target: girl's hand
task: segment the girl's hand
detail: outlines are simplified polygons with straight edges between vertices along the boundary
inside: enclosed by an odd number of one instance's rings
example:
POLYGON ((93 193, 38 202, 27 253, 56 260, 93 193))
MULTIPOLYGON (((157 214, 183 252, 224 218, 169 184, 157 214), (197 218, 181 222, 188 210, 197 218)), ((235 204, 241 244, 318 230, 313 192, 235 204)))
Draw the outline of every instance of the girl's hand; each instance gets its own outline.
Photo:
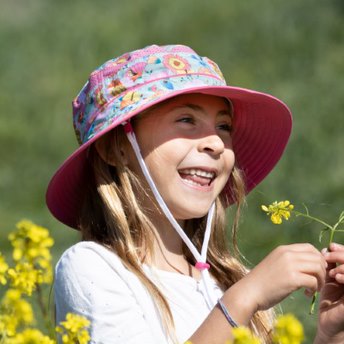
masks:
POLYGON ((326 270, 327 264, 323 255, 313 246, 309 244, 291 244, 293 245, 281 246, 273 251, 246 276, 236 284, 242 284, 243 290, 247 291, 246 297, 254 304, 254 311, 269 309, 281 301, 294 291, 302 287, 306 288, 308 294, 318 291, 322 288, 325 282, 326 270))
POLYGON ((325 284, 321 292, 318 322, 318 330, 315 343, 344 343, 344 246, 339 244, 331 244, 329 248, 331 251, 324 250, 323 254, 328 264, 326 279, 325 284))

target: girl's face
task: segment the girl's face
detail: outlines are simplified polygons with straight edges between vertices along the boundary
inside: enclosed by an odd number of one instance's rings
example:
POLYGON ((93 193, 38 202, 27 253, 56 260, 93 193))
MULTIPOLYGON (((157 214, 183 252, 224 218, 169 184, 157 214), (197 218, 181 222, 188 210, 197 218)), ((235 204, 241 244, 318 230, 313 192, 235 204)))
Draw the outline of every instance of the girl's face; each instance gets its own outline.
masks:
MULTIPOLYGON (((196 94, 189 94, 176 97, 164 103, 160 106, 142 117, 135 122, 135 133, 145 162, 160 193, 174 217, 178 220, 183 220, 202 217, 207 214, 211 205, 224 187, 232 171, 235 160, 232 144, 231 134, 232 118, 229 106, 223 98, 208 95, 196 94)), ((133 152, 129 156, 129 167, 140 176, 144 178, 136 158, 133 152)))

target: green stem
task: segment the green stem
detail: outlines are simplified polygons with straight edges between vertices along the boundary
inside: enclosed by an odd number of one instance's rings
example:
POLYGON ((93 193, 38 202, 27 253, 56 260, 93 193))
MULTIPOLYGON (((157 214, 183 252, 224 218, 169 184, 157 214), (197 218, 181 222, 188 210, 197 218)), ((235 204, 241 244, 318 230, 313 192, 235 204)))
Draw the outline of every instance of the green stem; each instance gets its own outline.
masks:
POLYGON ((54 329, 52 325, 51 321, 49 317, 48 311, 44 301, 43 300, 43 295, 42 290, 40 284, 37 284, 37 298, 40 310, 44 320, 46 329, 47 329, 50 334, 54 334, 54 329))
POLYGON ((331 230, 333 229, 333 227, 327 223, 319 219, 308 214, 306 214, 296 211, 293 210, 294 213, 298 216, 304 216, 302 217, 308 218, 319 223, 323 224, 323 225, 331 230))
MULTIPOLYGON (((334 234, 339 223, 336 224, 336 226, 332 226, 325 222, 319 219, 308 214, 306 214, 296 211, 293 212, 298 216, 301 216, 312 220, 321 224, 328 228, 330 231, 330 237, 328 247, 332 243, 334 235, 334 234)), ((313 295, 310 307, 309 314, 312 315, 314 314, 315 308, 315 304, 318 296, 318 292, 314 292, 316 293, 313 295)))
POLYGON ((312 298, 312 299, 309 312, 310 315, 313 315, 314 313, 316 300, 318 295, 318 292, 315 292, 312 298))
POLYGON ((331 228, 330 231, 330 235, 329 242, 328 246, 330 246, 330 245, 333 241, 334 235, 336 231, 336 230, 335 228, 331 228))

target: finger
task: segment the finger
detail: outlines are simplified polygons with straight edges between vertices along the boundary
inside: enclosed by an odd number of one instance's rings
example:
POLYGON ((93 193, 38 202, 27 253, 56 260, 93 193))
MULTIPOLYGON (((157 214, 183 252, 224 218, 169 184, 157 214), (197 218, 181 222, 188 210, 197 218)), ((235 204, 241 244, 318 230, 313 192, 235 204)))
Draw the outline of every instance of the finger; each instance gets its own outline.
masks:
POLYGON ((344 284, 344 274, 341 274, 339 273, 335 275, 335 279, 338 283, 343 284, 344 284))
POLYGON ((335 278, 337 274, 339 274, 344 275, 344 265, 341 265, 334 268, 329 271, 329 276, 333 278, 335 278))
POLYGON ((305 296, 309 297, 309 298, 313 297, 314 293, 313 291, 309 289, 305 289, 304 292, 305 296))
POLYGON ((329 246, 330 251, 344 251, 344 245, 337 243, 331 243, 329 246))
POLYGON ((320 291, 323 286, 324 286, 326 278, 326 266, 315 261, 308 261, 300 264, 300 270, 302 273, 310 275, 316 278, 317 282, 316 291, 320 291))
MULTIPOLYGON (((315 272, 319 267, 325 275, 326 274, 326 270, 328 266, 328 264, 324 256, 318 252, 314 253, 310 252, 311 253, 303 253, 298 256, 300 256, 297 261, 297 264, 306 264, 305 266, 309 265, 311 267, 312 265, 315 272)), ((297 265, 301 267, 303 265, 297 265)))
POLYGON ((299 281, 299 285, 298 289, 304 287, 307 291, 307 295, 313 295, 316 291, 320 290, 318 280, 315 276, 307 274, 300 274, 298 281, 299 281))
POLYGON ((328 263, 335 263, 344 264, 344 251, 327 251, 323 253, 323 255, 328 263))
POLYGON ((313 252, 320 253, 314 246, 309 243, 296 243, 298 244, 293 244, 282 246, 281 247, 287 248, 291 250, 291 251, 300 252, 313 252))

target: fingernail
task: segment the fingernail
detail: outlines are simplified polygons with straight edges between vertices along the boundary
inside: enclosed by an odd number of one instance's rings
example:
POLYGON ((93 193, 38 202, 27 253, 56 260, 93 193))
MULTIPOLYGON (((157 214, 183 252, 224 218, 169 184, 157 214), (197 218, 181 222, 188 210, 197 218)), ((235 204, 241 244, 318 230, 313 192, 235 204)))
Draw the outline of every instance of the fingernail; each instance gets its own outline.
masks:
POLYGON ((340 245, 336 243, 332 243, 331 242, 330 247, 334 248, 338 248, 342 245, 340 245))

